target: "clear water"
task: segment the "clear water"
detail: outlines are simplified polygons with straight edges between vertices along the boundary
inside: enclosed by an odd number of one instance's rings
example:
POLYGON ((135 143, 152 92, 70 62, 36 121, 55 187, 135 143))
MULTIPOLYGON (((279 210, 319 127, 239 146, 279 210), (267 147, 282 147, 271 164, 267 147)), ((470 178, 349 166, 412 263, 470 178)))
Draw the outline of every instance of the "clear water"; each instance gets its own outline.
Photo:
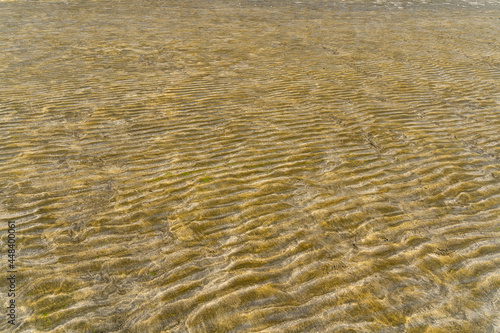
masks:
MULTIPOLYGON (((0 2, 0 207, 3 273, 7 271, 7 220, 17 221, 17 316, 14 328, 2 317, 0 331, 27 332, 500 332, 500 9, 496 2, 436 1, 134 1, 0 2)), ((3 305, 7 307, 8 280, 0 280, 3 305)))

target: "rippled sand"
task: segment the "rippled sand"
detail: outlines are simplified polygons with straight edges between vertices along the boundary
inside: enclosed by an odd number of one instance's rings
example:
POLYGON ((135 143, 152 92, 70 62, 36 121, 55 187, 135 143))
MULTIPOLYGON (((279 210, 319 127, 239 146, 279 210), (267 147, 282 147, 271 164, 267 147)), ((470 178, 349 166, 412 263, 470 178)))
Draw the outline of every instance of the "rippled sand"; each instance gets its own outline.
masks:
MULTIPOLYGON (((500 4, 484 2, 330 1, 128 1, 116 2, 0 2, 0 160, 2 273, 6 272, 6 220, 17 221, 17 324, 13 329, 3 314, 0 331, 36 332, 500 332, 500 4)), ((8 280, 2 279, 0 285, 4 307, 8 280)))

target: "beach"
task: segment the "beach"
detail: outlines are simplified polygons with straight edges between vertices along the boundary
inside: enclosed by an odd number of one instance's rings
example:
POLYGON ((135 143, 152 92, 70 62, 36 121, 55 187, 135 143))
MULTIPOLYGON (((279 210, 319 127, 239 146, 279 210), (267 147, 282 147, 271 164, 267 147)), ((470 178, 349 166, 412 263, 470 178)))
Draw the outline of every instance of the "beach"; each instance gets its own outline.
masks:
POLYGON ((1 332, 464 332, 500 332, 500 4, 492 1, 128 1, 0 1, 0 188, 1 292, 5 315, 0 322, 1 332))

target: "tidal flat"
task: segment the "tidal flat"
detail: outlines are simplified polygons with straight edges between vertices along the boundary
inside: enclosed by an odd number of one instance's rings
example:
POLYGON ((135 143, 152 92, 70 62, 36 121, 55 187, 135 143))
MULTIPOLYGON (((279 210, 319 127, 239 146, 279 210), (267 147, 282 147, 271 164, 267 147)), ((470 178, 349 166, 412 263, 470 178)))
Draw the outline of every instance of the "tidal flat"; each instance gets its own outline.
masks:
POLYGON ((1 302, 0 331, 22 333, 122 332, 131 333, 314 332, 500 333, 500 3, 496 1, 425 1, 227 0, 19 1, 0 1, 0 237, 2 245, 1 275, 8 278, 8 221, 15 221, 15 325, 8 323, 9 279, 0 279, 1 302))

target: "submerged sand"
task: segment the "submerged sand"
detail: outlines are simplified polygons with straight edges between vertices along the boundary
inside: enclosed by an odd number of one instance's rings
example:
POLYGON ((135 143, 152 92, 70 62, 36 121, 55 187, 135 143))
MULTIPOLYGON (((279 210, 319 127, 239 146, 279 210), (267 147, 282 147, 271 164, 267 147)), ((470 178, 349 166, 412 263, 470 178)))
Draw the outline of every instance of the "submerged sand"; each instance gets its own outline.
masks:
MULTIPOLYGON (((17 308, 15 327, 0 319, 0 331, 35 332, 500 332, 500 44, 500 5, 493 2, 439 1, 241 1, 134 1, 0 2, 0 134, 0 209, 2 245, 7 243, 7 221, 16 221, 17 308)), ((5 307, 8 281, 2 278, 0 287, 5 307)), ((7 258, 0 263, 1 272, 7 272, 7 258)))

